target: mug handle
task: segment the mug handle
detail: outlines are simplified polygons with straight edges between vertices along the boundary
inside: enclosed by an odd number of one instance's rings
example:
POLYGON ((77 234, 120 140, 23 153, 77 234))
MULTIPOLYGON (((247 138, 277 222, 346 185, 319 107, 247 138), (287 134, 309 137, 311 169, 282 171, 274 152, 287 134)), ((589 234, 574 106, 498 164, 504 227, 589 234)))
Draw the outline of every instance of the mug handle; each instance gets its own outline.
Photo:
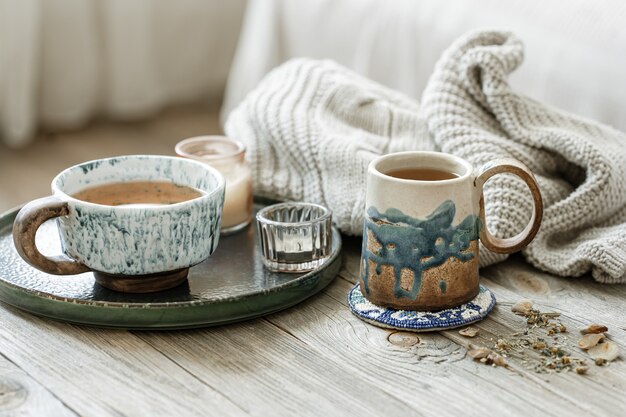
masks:
POLYGON ((475 179, 474 184, 480 194, 480 210, 479 214, 482 225, 480 232, 480 240, 486 248, 493 252, 503 254, 509 254, 520 250, 529 244, 533 239, 537 233, 543 217, 543 203, 540 191, 534 175, 526 165, 514 159, 504 158, 492 161, 482 166, 479 173, 475 179), (509 173, 514 174, 521 178, 527 185, 533 198, 534 206, 533 212, 530 220, 525 229, 515 236, 503 239, 492 235, 488 230, 485 218, 483 187, 487 180, 493 176, 501 173, 509 173))
POLYGON ((38 228, 46 221, 55 217, 64 216, 69 214, 69 208, 68 203, 54 196, 49 196, 32 201, 24 206, 17 215, 13 225, 13 238, 15 247, 20 256, 28 263, 34 267, 44 272, 57 275, 69 275, 78 274, 90 271, 88 267, 74 260, 71 260, 63 256, 53 256, 49 257, 41 254, 36 246, 35 238, 38 228))

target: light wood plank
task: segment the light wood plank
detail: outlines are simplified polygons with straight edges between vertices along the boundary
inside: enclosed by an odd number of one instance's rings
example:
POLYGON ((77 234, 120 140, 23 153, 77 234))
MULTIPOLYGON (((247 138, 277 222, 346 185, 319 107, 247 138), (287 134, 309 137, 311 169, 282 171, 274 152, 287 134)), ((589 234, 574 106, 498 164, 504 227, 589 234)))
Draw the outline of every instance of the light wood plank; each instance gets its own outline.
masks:
MULTIPOLYGON (((626 390, 626 367, 623 359, 615 361, 608 366, 597 367, 589 357, 576 346, 580 336, 578 330, 584 327, 592 321, 599 321, 593 319, 595 311, 601 311, 603 307, 597 306, 590 308, 589 301, 593 297, 586 297, 586 302, 577 305, 565 289, 549 299, 536 302, 536 308, 542 311, 554 311, 562 313, 560 319, 570 331, 559 336, 569 351, 575 356, 587 359, 590 365, 589 374, 583 377, 573 374, 560 374, 540 375, 530 372, 526 373, 528 377, 535 379, 538 383, 548 382, 544 386, 557 390, 571 399, 588 405, 599 414, 614 415, 617 410, 626 411, 626 406, 623 399, 623 394, 626 390)), ((510 312, 510 306, 523 297, 502 286, 496 281, 483 277, 483 282, 494 290, 499 300, 500 306, 496 313, 479 325, 493 335, 509 335, 523 328, 523 320, 510 312)), ((610 335, 611 339, 619 345, 623 356, 626 352, 621 332, 613 331, 610 335)), ((498 268, 505 268, 504 264, 498 268)))
MULTIPOLYGON (((517 257, 481 271, 482 282, 496 292, 499 304, 488 319, 476 325, 482 331, 476 339, 464 339, 454 329, 436 334, 415 334, 383 330, 360 321, 349 312, 344 297, 358 275, 361 239, 345 238, 343 278, 336 281, 326 292, 297 307, 262 320, 198 331, 155 333, 139 333, 81 328, 36 318, 16 310, 0 308, 0 350, 9 360, 0 357, 0 374, 7 382, 3 392, 0 378, 0 415, 73 415, 73 411, 82 415, 339 415, 524 415, 624 415, 623 393, 626 389, 626 361, 621 360, 601 369, 591 365, 590 375, 559 374, 545 375, 528 371, 516 357, 509 359, 514 371, 477 364, 464 356, 470 344, 491 345, 500 335, 509 335, 525 327, 522 319, 510 313, 510 305, 521 298, 532 298, 540 309, 561 312, 570 331, 568 343, 575 353, 578 329, 593 321, 608 325, 610 337, 622 347, 622 357, 626 356, 626 286, 606 286, 587 278, 559 278, 537 271, 517 257), (22 393, 13 380, 29 391, 22 406, 2 410, 2 402, 20 401, 22 393)), ((41 134, 32 147, 17 151, 0 147, 0 211, 48 193, 51 178, 62 169, 77 162, 113 155, 139 153, 172 154, 174 144, 183 137, 220 132, 216 106, 189 106, 165 111, 161 117, 149 121, 133 123, 98 122, 80 131, 56 135, 41 134)))
POLYGON ((55 397, 40 384, 19 368, 4 357, 0 357, 0 415, 7 417, 24 417, 28 416, 39 417, 68 417, 77 415, 57 398, 55 397))
MULTIPOLYGON (((584 353, 577 348, 578 330, 593 321, 599 321, 613 327, 612 339, 622 345, 623 335, 620 331, 620 314, 616 314, 624 303, 621 293, 624 286, 613 286, 609 287, 578 279, 576 284, 570 282, 571 278, 561 278, 537 271, 518 259, 513 259, 506 262, 481 271, 481 282, 496 292, 499 304, 487 319, 476 325, 482 331, 478 338, 469 340, 460 336, 456 330, 441 332, 443 336, 467 348, 471 344, 491 347, 501 335, 509 336, 525 328, 525 321, 510 311, 510 306, 521 298, 529 297, 537 301, 536 306, 543 311, 556 311, 562 313, 562 321, 572 331, 558 336, 565 339, 565 344, 575 356, 586 357, 584 353), (610 313, 601 314, 608 305, 614 307, 610 313), (502 280, 508 284, 509 288, 500 285, 502 280)), ((527 380, 538 386, 544 391, 532 403, 558 414, 564 411, 561 407, 571 403, 579 409, 594 415, 612 415, 624 409, 623 393, 626 389, 626 370, 623 361, 617 361, 607 367, 591 367, 589 376, 582 376, 572 373, 550 374, 537 374, 526 369, 515 357, 508 361, 523 378, 510 381, 506 386, 516 393, 526 392, 527 380)), ((351 283, 357 283, 359 251, 356 241, 346 247, 346 263, 340 274, 351 283)), ((496 369, 491 377, 495 382, 502 378, 501 369, 496 369)), ((532 358, 534 352, 528 352, 532 358)))
POLYGON ((0 351, 14 363, 42 384, 78 414, 88 416, 108 416, 113 415, 136 416, 170 416, 174 415, 207 416, 239 416, 248 414, 219 392, 202 382, 134 335, 126 331, 80 327, 38 318, 4 306, 0 311, 0 351))
POLYGON ((544 309, 551 309, 561 313, 572 319, 575 323, 572 333, 577 335, 578 330, 593 322, 602 323, 609 327, 609 334, 612 339, 620 344, 626 351, 626 284, 618 285, 609 285, 596 282, 589 276, 574 278, 562 278, 537 270, 517 256, 504 263, 495 265, 482 271, 481 276, 509 291, 522 297, 531 299, 542 305, 544 309))
POLYGON ((347 293, 353 284, 341 279, 335 282, 322 297, 290 311, 273 315, 268 318, 325 354, 331 355, 337 360, 352 364, 362 380, 376 381, 379 389, 406 401, 427 415, 438 414, 444 405, 446 412, 458 415, 482 416, 489 415, 495 410, 507 415, 549 415, 560 416, 562 412, 572 414, 582 413, 584 408, 546 390, 513 372, 503 369, 495 369, 472 361, 466 357, 466 349, 437 333, 419 333, 397 332, 376 327, 361 321, 350 312, 346 304, 347 293))
MULTIPOLYGON (((219 386, 220 392, 226 395, 252 415, 266 416, 372 416, 391 415, 414 416, 423 415, 422 410, 409 407, 404 399, 396 398, 379 389, 375 381, 365 380, 353 371, 353 367, 322 353, 265 320, 255 320, 245 323, 204 330, 170 333, 140 333, 139 336, 201 380, 212 386, 219 386)), ((335 349, 349 349, 346 344, 337 345, 335 349)), ((351 359, 358 361, 358 356, 351 359)))

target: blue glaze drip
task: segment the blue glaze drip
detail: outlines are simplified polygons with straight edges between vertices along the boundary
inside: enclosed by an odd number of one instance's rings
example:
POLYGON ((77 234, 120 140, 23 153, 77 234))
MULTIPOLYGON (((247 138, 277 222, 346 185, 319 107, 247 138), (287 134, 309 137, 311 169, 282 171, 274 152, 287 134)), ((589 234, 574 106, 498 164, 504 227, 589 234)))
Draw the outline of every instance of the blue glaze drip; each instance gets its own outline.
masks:
POLYGON ((444 294, 445 294, 447 287, 446 281, 442 280, 439 282, 439 287, 443 295, 444 294))
MULTIPOLYGON (((394 267, 394 296, 416 299, 421 287, 422 272, 433 267, 437 267, 453 256, 463 262, 473 259, 474 254, 466 251, 472 241, 478 239, 480 226, 480 222, 476 215, 469 215, 456 226, 452 225, 456 210, 454 202, 447 200, 424 219, 413 218, 394 208, 388 209, 385 213, 381 213, 374 207, 369 207, 364 223, 361 277, 367 294, 369 291, 368 280, 370 259, 376 263, 376 273, 381 274, 383 265, 394 267), (401 275, 404 268, 412 270, 414 278, 412 288, 408 290, 401 287, 401 275), (367 249, 368 231, 373 235, 380 247, 376 254, 367 249)), ((445 294, 446 284, 439 283, 441 291, 445 294)))

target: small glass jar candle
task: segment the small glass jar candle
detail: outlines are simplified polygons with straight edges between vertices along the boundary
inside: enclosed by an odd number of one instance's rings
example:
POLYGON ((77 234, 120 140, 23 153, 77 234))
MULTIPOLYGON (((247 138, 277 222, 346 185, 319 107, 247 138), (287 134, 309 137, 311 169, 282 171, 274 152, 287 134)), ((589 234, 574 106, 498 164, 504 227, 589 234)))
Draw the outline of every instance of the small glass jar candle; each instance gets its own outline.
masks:
POLYGON ((332 212, 327 208, 317 204, 296 202, 289 202, 268 206, 260 210, 256 215, 259 240, 265 266, 271 271, 299 273, 309 271, 320 266, 328 260, 332 251, 332 212))
POLYGON ((226 181, 225 196, 222 218, 221 234, 233 233, 243 229, 249 224, 252 218, 253 200, 251 170, 244 160, 245 152, 245 146, 240 142, 224 136, 199 136, 183 140, 177 144, 175 148, 176 154, 182 157, 198 160, 214 167, 224 175, 226 181))

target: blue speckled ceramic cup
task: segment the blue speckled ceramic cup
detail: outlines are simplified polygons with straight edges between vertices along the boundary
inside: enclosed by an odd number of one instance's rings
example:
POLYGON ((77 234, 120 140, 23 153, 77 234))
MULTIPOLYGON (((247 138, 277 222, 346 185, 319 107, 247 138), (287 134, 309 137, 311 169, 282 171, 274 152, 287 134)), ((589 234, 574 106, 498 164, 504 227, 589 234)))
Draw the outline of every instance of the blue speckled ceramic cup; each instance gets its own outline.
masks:
POLYGON ((542 219, 542 204, 541 195, 533 175, 525 165, 514 159, 499 159, 486 164, 476 171, 469 162, 452 155, 435 152, 401 152, 380 157, 371 162, 368 169, 367 188, 360 276, 361 291, 368 300, 377 305, 403 310, 440 310, 460 305, 474 298, 479 290, 479 239, 486 248, 497 253, 512 253, 524 247, 534 238, 542 219), (534 209, 527 227, 518 235, 505 239, 492 235, 486 226, 482 185, 492 176, 501 173, 517 174, 528 186, 534 201, 534 209), (439 173, 435 177, 415 179, 399 172, 414 172, 419 170, 439 173))
POLYGON ((30 202, 19 213, 14 224, 13 235, 16 249, 29 264, 47 273, 65 275, 93 271, 97 282, 113 290, 129 292, 154 292, 178 285, 186 280, 188 268, 208 258, 217 247, 224 196, 225 180, 218 171, 205 164, 192 160, 174 157, 137 155, 117 157, 86 162, 67 169, 59 174, 52 182, 52 196, 30 202), (133 181, 164 181, 194 188, 202 192, 200 197, 174 204, 135 206, 113 206, 97 204, 77 199, 71 196, 86 188, 106 184, 133 181), (56 217, 65 256, 43 256, 35 245, 35 232, 43 222, 56 217))

